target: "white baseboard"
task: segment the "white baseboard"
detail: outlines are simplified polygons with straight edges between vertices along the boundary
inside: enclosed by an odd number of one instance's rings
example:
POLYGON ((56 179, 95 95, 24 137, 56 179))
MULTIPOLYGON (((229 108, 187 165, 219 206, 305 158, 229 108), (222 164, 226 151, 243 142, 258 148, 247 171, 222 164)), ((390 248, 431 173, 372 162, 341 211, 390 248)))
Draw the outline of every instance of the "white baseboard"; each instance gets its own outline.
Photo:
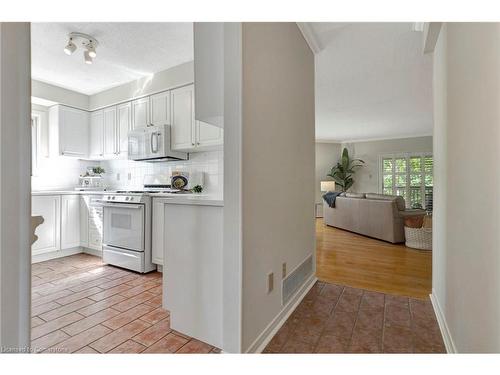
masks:
POLYGON ((77 254, 84 252, 82 247, 76 247, 72 248, 49 252, 32 256, 32 264, 59 258, 77 254))
POLYGON ((448 353, 457 353, 457 351, 450 332, 443 312, 437 299, 434 289, 430 295, 430 299, 437 319, 438 323, 443 339, 447 352, 448 353))
POLYGON ((96 256, 98 257, 102 257, 102 251, 84 247, 83 250, 84 253, 96 256))
POLYGON ((313 274, 302 286, 291 299, 285 307, 281 311, 262 332, 246 351, 246 353, 261 353, 265 348, 274 336, 286 321, 303 299, 307 293, 314 285, 317 281, 317 277, 313 274))

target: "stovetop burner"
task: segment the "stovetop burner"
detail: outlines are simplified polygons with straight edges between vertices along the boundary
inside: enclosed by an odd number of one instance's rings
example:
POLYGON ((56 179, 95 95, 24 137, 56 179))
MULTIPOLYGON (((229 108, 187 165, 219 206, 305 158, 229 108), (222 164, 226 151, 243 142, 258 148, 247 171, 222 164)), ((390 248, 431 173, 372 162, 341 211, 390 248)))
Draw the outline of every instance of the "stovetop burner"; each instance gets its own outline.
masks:
POLYGON ((161 193, 178 194, 191 194, 192 192, 188 190, 182 190, 167 188, 158 188, 160 189, 156 189, 134 190, 118 190, 113 193, 122 194, 157 194, 161 193))

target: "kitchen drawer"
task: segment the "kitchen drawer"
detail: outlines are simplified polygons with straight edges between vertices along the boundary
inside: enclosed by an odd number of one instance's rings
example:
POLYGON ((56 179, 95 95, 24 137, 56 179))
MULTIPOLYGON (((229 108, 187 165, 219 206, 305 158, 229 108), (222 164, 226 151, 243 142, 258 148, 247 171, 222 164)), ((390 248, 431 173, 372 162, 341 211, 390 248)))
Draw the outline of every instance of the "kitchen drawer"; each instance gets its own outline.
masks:
POLYGON ((123 249, 115 248, 108 246, 103 246, 103 262, 138 272, 144 272, 145 257, 144 252, 131 251, 123 249))

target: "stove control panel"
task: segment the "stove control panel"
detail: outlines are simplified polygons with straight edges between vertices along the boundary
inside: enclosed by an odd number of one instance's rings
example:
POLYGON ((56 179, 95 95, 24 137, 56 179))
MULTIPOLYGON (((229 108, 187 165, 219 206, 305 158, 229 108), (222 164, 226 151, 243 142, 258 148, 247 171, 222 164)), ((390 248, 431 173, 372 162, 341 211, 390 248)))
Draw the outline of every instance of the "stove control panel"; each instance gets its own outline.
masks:
POLYGON ((115 195, 105 195, 103 199, 104 201, 112 203, 143 203, 145 198, 144 199, 144 195, 133 195, 121 194, 117 194, 115 195))

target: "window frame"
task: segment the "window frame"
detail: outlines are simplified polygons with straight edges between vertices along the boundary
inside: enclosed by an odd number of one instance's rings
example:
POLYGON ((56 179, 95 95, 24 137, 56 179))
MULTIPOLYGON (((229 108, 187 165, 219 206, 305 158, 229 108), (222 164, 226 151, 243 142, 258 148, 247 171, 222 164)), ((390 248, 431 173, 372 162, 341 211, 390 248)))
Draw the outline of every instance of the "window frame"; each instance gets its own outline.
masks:
POLYGON ((36 176, 38 172, 40 162, 41 152, 41 137, 42 119, 42 115, 39 113, 32 112, 31 117, 31 132, 32 136, 31 155, 31 175, 36 176))
POLYGON ((421 195, 421 205, 425 210, 425 193, 426 189, 425 180, 426 175, 433 175, 434 166, 433 153, 431 152, 412 152, 408 153, 397 153, 379 154, 379 193, 384 194, 384 175, 392 175, 392 194, 396 189, 396 175, 406 175, 405 195, 406 193, 405 202, 407 208, 411 208, 411 181, 410 176, 417 173, 411 173, 410 166, 410 158, 420 157, 421 161, 421 169, 420 173, 421 181, 420 189, 421 195), (406 159, 406 172, 396 172, 396 166, 395 159, 406 159), (392 159, 392 173, 384 173, 384 159, 392 159), (432 171, 430 173, 425 171, 425 157, 431 157, 433 161, 432 171))

